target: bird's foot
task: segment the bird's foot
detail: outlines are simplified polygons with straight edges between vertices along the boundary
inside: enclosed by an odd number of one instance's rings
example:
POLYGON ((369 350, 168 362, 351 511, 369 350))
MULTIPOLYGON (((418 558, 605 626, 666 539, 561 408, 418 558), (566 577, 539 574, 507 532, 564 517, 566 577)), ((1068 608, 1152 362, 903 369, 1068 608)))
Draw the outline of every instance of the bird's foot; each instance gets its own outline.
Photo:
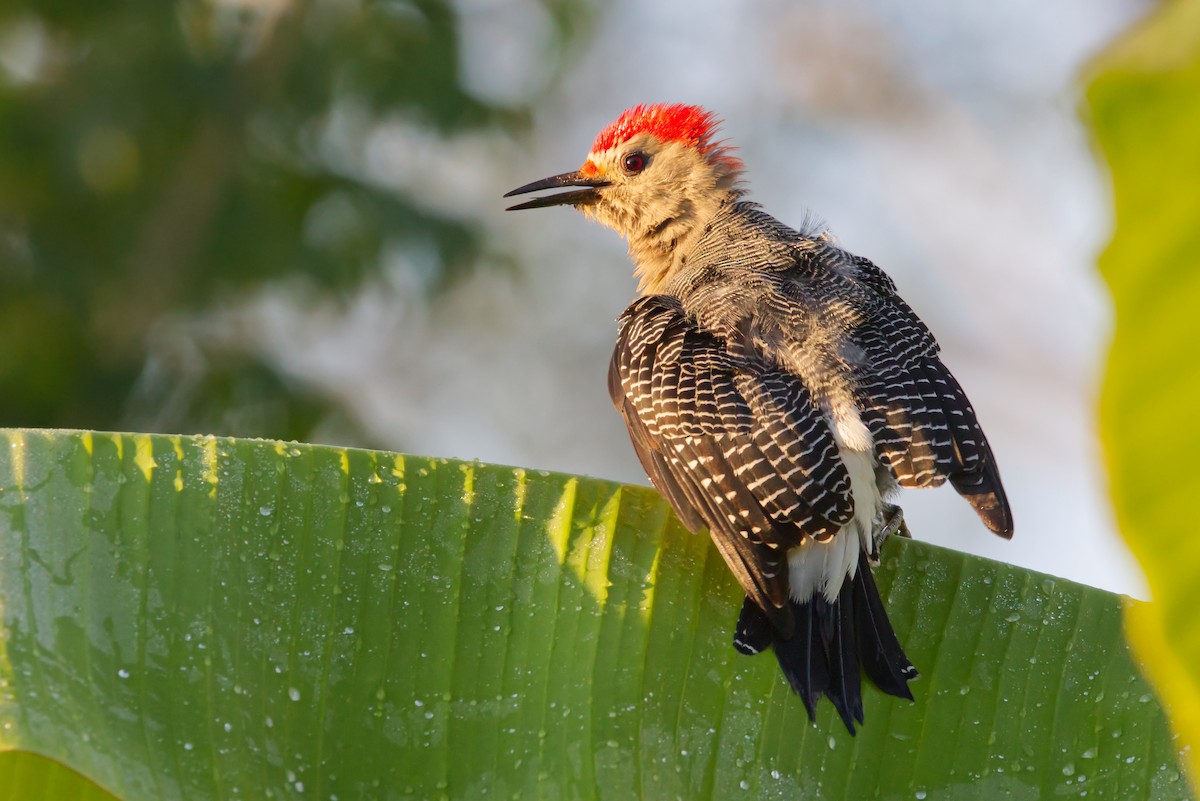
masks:
POLYGON ((898 505, 884 503, 883 509, 884 522, 873 539, 876 553, 888 537, 894 535, 906 538, 912 538, 904 522, 903 511, 898 505))

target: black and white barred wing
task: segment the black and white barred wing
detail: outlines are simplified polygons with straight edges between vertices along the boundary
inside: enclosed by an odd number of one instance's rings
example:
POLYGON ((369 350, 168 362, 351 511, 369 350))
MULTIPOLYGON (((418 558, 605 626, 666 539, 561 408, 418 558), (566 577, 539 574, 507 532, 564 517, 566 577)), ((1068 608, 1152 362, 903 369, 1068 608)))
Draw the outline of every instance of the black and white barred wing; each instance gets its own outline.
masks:
POLYGON ((853 517, 849 478, 828 427, 799 379, 762 363, 752 363, 731 354, 724 344, 688 321, 676 300, 661 295, 640 298, 623 313, 609 374, 610 396, 624 418, 637 454, 649 477, 691 530, 706 524, 716 545, 749 597, 770 616, 779 630, 790 632, 792 624, 788 587, 787 550, 805 537, 828 538, 853 517))
POLYGON ((1012 518, 992 452, 974 411, 961 386, 938 357, 939 346, 926 326, 897 294, 892 280, 867 259, 857 258, 858 277, 871 293, 863 321, 853 331, 852 338, 865 353, 865 368, 857 373, 857 393, 864 420, 875 439, 878 458, 888 464, 900 485, 910 487, 938 486, 948 479, 958 492, 972 504, 986 525, 997 534, 1012 536, 1012 518))

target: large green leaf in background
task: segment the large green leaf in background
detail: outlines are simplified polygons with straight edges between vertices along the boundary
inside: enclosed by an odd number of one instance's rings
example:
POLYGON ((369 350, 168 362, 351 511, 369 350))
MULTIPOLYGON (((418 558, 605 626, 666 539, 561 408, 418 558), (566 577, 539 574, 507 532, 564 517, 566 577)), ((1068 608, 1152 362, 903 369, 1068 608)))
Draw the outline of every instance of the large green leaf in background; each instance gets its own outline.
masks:
MULTIPOLYGON (((865 727, 852 739, 826 703, 812 726, 770 657, 739 657, 729 641, 741 594, 708 539, 685 532, 653 491, 589 479, 382 453, 263 441, 11 430, 0 434, 0 748, 42 753, 124 798, 521 799, 1186 798, 1187 792, 1161 710, 1131 662, 1122 640, 1119 598, 1069 582, 914 542, 893 542, 885 551, 879 583, 899 635, 922 674, 913 705, 868 691, 865 727)), ((28 757, 6 757, 0 775, 19 765, 26 780, 0 780, 0 798, 65 798, 42 787, 28 757)))
POLYGON ((1107 454, 1113 500, 1120 528, 1145 571, 1154 603, 1132 607, 1128 619, 1130 640, 1145 659, 1151 679, 1159 686, 1176 728, 1191 747, 1192 777, 1200 779, 1200 537, 1200 462, 1200 428, 1193 422, 1200 402, 1200 10, 1198 0, 1168 3, 1099 61, 1088 93, 1097 139, 1111 167, 1117 224, 1114 238, 1100 262, 1114 298, 1116 326, 1102 398, 1101 430, 1107 454))

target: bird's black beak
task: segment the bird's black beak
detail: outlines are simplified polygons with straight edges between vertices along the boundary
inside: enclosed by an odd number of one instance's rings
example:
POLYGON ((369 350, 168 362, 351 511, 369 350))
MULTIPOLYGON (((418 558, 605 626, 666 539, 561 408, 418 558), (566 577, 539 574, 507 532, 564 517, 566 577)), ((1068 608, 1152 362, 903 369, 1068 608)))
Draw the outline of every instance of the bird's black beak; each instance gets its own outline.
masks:
POLYGON ((509 207, 505 210, 519 210, 564 205, 581 206, 594 204, 600 199, 599 188, 609 185, 609 181, 594 176, 590 177, 577 170, 532 182, 506 193, 503 197, 509 197, 547 189, 554 189, 572 186, 582 186, 584 189, 545 196, 509 207))

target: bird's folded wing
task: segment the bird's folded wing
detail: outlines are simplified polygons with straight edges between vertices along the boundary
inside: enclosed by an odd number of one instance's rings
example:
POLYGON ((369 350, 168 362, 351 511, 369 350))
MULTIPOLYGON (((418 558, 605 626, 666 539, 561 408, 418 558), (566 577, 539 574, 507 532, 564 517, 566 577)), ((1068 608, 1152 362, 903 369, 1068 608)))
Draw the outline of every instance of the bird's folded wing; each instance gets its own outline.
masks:
POLYGON ((690 323, 675 300, 662 296, 638 299, 621 317, 620 330, 609 373, 609 389, 615 406, 624 416, 633 443, 647 474, 693 531, 704 524, 747 593, 764 611, 789 621, 786 550, 808 536, 824 540, 853 517, 849 478, 827 425, 799 378, 759 364, 747 364, 732 356, 723 343, 690 323))
POLYGON ((865 354, 864 367, 856 375, 856 397, 863 419, 874 437, 878 458, 890 467, 897 481, 905 487, 938 486, 948 479, 975 508, 989 529, 1006 536, 1011 534, 1012 519, 992 452, 967 396, 938 356, 939 346, 926 326, 896 293, 893 282, 869 260, 858 258, 855 262, 861 282, 873 291, 864 319, 850 335, 865 354))

